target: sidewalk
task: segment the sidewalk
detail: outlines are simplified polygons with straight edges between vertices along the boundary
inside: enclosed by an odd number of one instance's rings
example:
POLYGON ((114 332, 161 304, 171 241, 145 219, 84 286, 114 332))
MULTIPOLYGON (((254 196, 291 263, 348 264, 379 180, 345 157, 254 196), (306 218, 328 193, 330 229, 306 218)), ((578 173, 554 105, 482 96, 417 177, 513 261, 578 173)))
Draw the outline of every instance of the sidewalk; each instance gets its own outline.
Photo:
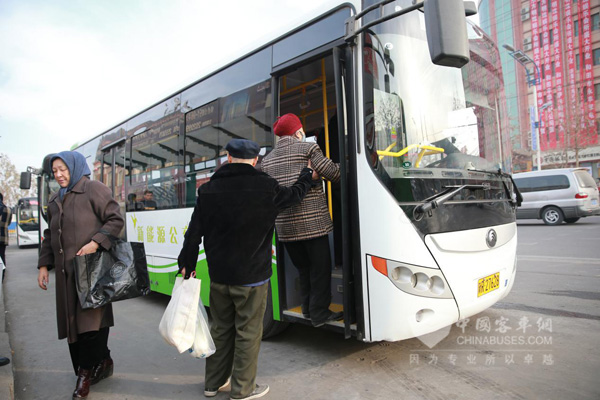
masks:
POLYGON ((0 357, 7 357, 11 359, 11 363, 5 366, 0 367, 0 400, 14 400, 14 385, 13 360, 13 356, 10 345, 8 332, 6 324, 4 301, 4 291, 2 286, 0 283, 0 357))

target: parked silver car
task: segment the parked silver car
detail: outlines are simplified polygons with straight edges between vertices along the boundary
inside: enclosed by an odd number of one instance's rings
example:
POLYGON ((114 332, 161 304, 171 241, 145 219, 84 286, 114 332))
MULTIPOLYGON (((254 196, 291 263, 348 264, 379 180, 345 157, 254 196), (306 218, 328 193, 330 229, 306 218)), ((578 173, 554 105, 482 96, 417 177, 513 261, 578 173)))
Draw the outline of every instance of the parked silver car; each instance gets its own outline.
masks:
POLYGON ((517 219, 542 219, 547 225, 557 225, 563 222, 574 223, 582 217, 594 215, 600 215, 599 190, 594 179, 585 168, 566 168, 559 169, 536 171, 514 174, 513 177, 516 184, 523 197, 523 202, 517 210, 517 219))

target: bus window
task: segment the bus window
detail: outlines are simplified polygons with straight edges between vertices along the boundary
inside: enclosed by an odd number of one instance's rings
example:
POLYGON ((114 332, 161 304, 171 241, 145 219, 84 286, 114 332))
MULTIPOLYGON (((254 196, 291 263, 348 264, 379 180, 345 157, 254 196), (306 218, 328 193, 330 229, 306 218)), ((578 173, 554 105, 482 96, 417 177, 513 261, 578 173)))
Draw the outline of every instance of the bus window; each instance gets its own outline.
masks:
POLYGON ((270 123, 271 111, 270 80, 268 80, 197 108, 187 113, 185 117, 185 139, 186 205, 191 206, 195 205, 197 188, 208 181, 226 154, 224 147, 231 139, 242 138, 255 141, 263 148, 269 149, 272 143, 270 123))
POLYGON ((216 167, 216 160, 220 152, 218 140, 218 131, 214 128, 217 124, 218 110, 218 101, 214 101, 187 113, 185 117, 185 150, 186 158, 185 162, 186 182, 186 197, 185 202, 186 206, 194 206, 196 199, 196 189, 209 180, 216 167))
POLYGON ((150 129, 132 138, 131 159, 131 181, 128 193, 135 193, 138 201, 143 201, 144 191, 151 191, 153 195, 152 201, 157 205, 148 209, 160 209, 173 208, 178 206, 177 190, 175 184, 178 180, 181 169, 178 162, 178 142, 179 138, 178 119, 171 121, 150 129), (178 128, 173 130, 173 126, 167 127, 170 123, 178 128))

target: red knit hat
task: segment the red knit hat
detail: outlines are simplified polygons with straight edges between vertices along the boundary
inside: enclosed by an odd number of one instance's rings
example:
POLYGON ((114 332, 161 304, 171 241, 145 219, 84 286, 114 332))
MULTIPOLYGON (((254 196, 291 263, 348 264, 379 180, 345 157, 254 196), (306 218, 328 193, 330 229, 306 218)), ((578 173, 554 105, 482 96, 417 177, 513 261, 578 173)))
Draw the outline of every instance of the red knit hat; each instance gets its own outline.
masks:
POLYGON ((273 128, 274 133, 278 136, 287 136, 292 135, 300 129, 302 128, 302 124, 299 118, 295 114, 289 113, 278 118, 276 122, 274 123, 273 128))

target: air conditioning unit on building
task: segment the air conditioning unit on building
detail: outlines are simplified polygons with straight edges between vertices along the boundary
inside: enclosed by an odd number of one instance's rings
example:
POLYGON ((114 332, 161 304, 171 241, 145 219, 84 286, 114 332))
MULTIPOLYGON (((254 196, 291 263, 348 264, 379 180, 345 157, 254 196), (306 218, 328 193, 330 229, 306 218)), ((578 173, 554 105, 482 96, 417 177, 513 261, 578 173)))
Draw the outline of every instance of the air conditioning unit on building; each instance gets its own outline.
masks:
POLYGON ((530 16, 530 13, 528 8, 523 8, 521 12, 521 21, 524 21, 529 20, 530 16))
POLYGON ((523 45, 523 50, 526 51, 531 51, 532 49, 532 44, 530 43, 523 45))
POLYGON ((531 37, 525 37, 523 41, 523 45, 525 46, 525 45, 533 43, 532 42, 531 37))

